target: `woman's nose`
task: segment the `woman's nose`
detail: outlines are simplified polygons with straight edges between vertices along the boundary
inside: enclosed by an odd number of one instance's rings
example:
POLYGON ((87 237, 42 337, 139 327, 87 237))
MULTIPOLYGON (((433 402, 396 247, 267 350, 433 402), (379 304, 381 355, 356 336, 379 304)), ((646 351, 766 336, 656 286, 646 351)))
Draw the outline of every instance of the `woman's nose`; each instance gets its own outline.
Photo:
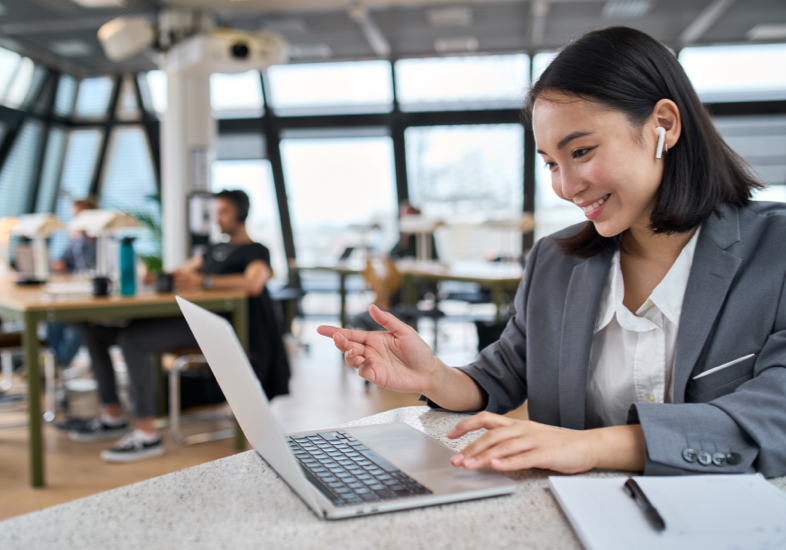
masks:
POLYGON ((562 170, 560 176, 560 188, 557 192, 562 198, 569 201, 573 201, 573 198, 586 188, 586 183, 572 170, 562 170))

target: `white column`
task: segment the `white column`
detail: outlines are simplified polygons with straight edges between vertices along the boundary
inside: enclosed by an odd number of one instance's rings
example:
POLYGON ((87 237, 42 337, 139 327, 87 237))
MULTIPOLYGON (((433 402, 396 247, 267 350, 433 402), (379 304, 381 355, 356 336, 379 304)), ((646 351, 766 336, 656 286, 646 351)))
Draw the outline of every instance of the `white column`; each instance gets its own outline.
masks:
POLYGON ((162 202, 162 218, 163 262, 165 271, 174 271, 189 257, 188 242, 188 195, 193 191, 210 189, 210 165, 213 157, 217 131, 217 125, 212 116, 210 102, 209 75, 179 71, 167 70, 168 84, 168 107, 161 124, 162 202))

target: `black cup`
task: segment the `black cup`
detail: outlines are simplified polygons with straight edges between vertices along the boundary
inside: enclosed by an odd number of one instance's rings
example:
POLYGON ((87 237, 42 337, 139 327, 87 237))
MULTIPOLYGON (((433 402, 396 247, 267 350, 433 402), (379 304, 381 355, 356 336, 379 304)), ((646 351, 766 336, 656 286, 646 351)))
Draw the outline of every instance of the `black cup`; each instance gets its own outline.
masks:
POLYGON ((159 273, 156 278, 156 285, 155 283, 156 292, 161 293, 170 293, 174 291, 173 275, 170 273, 159 273))
POLYGON ((109 286, 110 282, 108 278, 99 276, 92 278, 93 296, 107 296, 109 293, 109 286))

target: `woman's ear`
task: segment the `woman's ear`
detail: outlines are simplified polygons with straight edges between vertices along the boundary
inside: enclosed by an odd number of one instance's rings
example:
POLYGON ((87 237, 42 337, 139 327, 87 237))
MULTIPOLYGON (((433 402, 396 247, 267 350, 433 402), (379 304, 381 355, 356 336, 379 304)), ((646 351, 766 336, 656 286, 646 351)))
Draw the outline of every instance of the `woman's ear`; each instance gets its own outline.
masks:
POLYGON ((653 110, 652 123, 654 123, 652 130, 656 139, 659 137, 655 127, 660 127, 666 130, 664 142, 664 149, 667 151, 675 146, 679 139, 681 134, 681 118, 679 109, 673 101, 668 99, 663 99, 657 102, 653 110))

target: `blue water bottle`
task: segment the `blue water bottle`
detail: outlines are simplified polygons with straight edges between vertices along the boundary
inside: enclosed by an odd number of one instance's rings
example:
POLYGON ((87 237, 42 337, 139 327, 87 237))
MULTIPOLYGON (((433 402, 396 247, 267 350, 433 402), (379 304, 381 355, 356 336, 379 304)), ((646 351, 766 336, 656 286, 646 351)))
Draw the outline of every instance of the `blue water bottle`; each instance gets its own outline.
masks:
POLYGON ((121 240, 119 264, 120 278, 120 294, 124 296, 131 296, 135 294, 136 286, 136 269, 135 254, 133 244, 134 237, 125 237, 121 240))

